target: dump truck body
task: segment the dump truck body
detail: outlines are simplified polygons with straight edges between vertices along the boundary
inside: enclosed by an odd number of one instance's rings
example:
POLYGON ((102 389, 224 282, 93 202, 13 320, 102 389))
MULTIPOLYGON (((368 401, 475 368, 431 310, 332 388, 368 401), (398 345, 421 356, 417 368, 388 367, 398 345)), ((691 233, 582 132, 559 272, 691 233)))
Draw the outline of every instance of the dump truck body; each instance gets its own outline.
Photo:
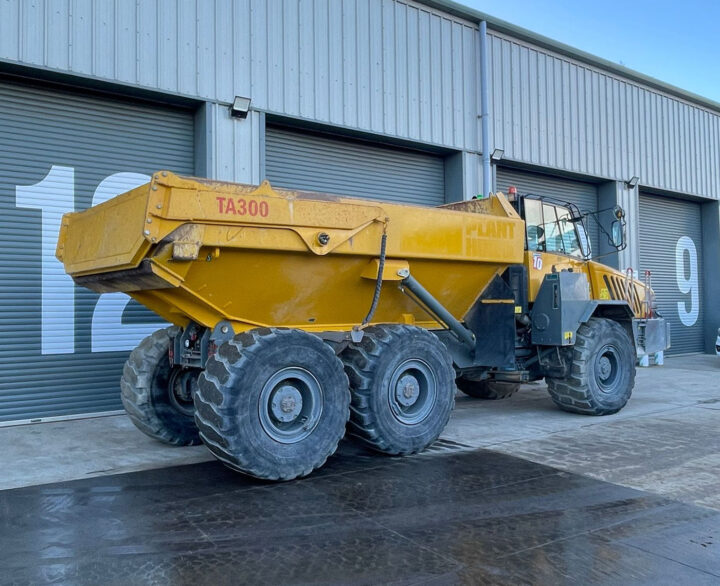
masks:
MULTIPOLYGON (((124 291, 171 323, 184 327, 192 321, 211 328, 221 321, 229 321, 236 333, 255 327, 289 327, 312 331, 346 331, 362 322, 374 293, 382 235, 387 234, 386 260, 383 278, 399 281, 398 270, 407 269, 456 317, 462 318, 491 278, 523 259, 523 222, 506 202, 493 198, 482 215, 446 209, 393 204, 274 189, 267 184, 257 187, 179 178, 168 173, 155 175, 153 182, 86 211, 64 216, 58 247, 58 257, 78 284, 100 293, 124 291)), ((440 326, 402 292, 390 286, 382 296, 373 321, 379 323, 411 323, 426 327, 440 326)))
POLYGON ((574 208, 528 196, 511 204, 503 195, 431 208, 278 189, 180 177, 162 170, 149 183, 84 212, 64 216, 56 254, 76 283, 99 293, 123 291, 174 325, 145 339, 129 357, 121 380, 122 400, 135 425, 150 436, 178 446, 203 442, 228 466, 259 478, 289 479, 305 475, 324 463, 346 431, 382 453, 407 454, 422 450, 440 436, 453 406, 456 387, 471 396, 494 400, 512 395, 522 382, 545 378, 552 398, 563 410, 593 415, 613 414, 624 406, 633 390, 636 354, 664 349, 668 344, 665 321, 654 315, 651 289, 631 276, 589 260, 582 244, 582 217, 574 208), (521 215, 531 206, 541 206, 543 220, 525 221, 521 215))

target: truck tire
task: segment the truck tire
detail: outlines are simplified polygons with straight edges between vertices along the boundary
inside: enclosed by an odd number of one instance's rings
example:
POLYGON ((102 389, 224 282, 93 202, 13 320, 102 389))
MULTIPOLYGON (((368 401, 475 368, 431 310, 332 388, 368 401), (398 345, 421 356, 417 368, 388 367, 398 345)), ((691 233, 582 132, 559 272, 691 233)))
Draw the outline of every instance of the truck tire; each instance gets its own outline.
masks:
POLYGON ((508 381, 499 381, 488 379, 480 381, 476 381, 460 377, 456 381, 457 388, 465 394, 471 397, 486 400, 498 400, 508 398, 514 394, 520 387, 520 383, 508 381))
POLYGON ((566 378, 546 378, 548 390, 553 401, 562 409, 566 411, 590 415, 607 415, 615 413, 624 407, 631 395, 636 372, 635 365, 635 348, 625 329, 618 323, 612 320, 603 318, 592 318, 578 329, 575 345, 572 350, 572 363, 570 373, 566 378))
POLYGON ((217 458, 233 469, 257 478, 271 480, 289 480, 307 475, 324 464, 327 458, 334 453, 344 434, 349 414, 350 394, 342 363, 331 348, 318 337, 299 330, 267 328, 259 328, 238 335, 221 345, 200 376, 199 389, 195 396, 196 420, 203 442, 217 458))
POLYGON ((419 452, 434 442, 446 426, 454 405, 455 375, 450 354, 442 342, 432 333, 421 328, 402 325, 380 325, 367 328, 361 342, 350 346, 343 352, 342 357, 350 383, 352 398, 349 432, 374 450, 391 455, 406 455, 419 452))
POLYGON ((122 403, 133 424, 146 435, 168 444, 179 446, 198 445, 200 441, 199 433, 194 421, 191 385, 196 384, 197 371, 190 371, 177 368, 171 368, 168 353, 172 340, 180 329, 176 327, 171 327, 154 332, 143 340, 131 353, 124 366, 120 383, 122 403))

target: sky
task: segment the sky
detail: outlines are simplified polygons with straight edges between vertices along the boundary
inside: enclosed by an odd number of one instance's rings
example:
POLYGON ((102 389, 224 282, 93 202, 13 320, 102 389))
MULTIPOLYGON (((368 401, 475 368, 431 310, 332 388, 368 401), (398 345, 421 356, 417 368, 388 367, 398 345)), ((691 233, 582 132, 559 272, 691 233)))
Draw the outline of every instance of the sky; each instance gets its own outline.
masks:
POLYGON ((708 0, 657 1, 639 0, 606 0, 591 2, 586 0, 457 0, 462 4, 521 27, 639 72, 714 101, 720 102, 720 2, 708 0))

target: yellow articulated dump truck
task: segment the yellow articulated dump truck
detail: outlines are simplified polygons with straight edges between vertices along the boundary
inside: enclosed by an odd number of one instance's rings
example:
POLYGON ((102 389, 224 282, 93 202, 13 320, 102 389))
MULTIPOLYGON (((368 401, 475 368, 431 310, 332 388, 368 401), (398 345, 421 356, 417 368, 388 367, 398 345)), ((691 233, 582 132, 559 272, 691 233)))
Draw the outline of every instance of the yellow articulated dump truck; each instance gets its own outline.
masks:
MULTIPOLYGON (((551 398, 562 410, 591 415, 614 414, 626 404, 633 389, 637 354, 663 350, 669 343, 665 320, 654 315, 652 292, 644 283, 591 260, 583 217, 576 207, 529 195, 508 200, 503 194, 431 208, 272 188, 268 183, 252 186, 181 177, 164 171, 154 174, 151 182, 92 208, 64 216, 56 254, 77 284, 99 293, 123 291, 173 325, 146 338, 129 356, 121 381, 122 402, 134 424, 147 435, 176 446, 203 443, 227 466, 258 478, 286 480, 307 475, 327 461, 346 431, 381 453, 401 455, 419 452, 437 439, 448 421, 457 388, 474 398, 495 399, 510 396, 524 382, 545 378, 551 398)), ((623 213, 618 207, 613 227, 603 232, 615 247, 623 246, 623 213)))

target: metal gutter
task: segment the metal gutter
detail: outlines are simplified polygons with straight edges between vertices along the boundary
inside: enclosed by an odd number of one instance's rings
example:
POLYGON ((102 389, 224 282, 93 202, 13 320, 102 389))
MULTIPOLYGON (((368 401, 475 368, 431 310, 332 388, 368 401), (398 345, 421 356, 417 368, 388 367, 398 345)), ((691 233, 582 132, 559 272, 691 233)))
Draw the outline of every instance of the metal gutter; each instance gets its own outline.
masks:
POLYGON ((720 113, 720 103, 625 67, 523 28, 451 0, 416 0, 416 2, 466 20, 477 23, 486 21, 489 28, 495 31, 506 34, 584 63, 606 70, 610 72, 720 113))

